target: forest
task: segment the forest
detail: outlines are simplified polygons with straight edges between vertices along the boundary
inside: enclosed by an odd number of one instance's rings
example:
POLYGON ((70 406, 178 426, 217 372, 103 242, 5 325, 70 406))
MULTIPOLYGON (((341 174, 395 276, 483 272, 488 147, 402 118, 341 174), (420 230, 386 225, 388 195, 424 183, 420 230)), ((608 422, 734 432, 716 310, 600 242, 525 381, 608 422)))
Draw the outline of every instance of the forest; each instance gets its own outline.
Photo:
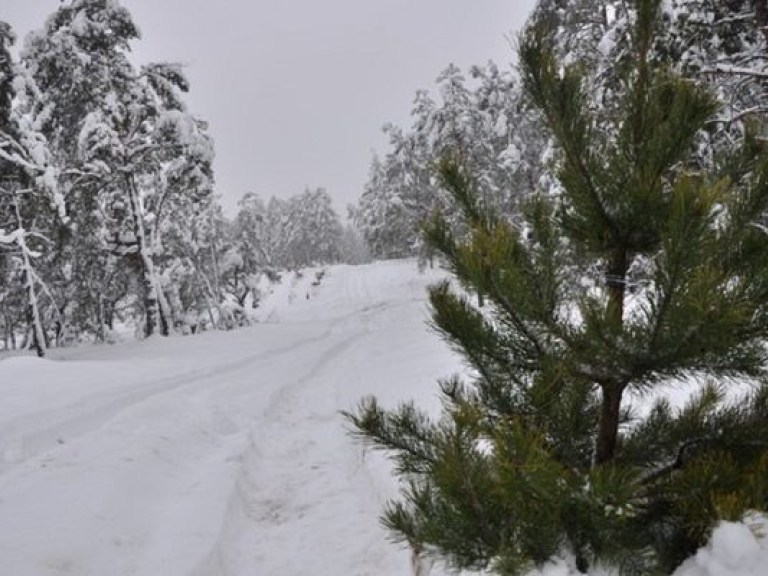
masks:
MULTIPOLYGON (((167 63, 134 64, 129 47, 141 38, 129 11, 118 4, 83 0, 63 5, 19 47, 17 62, 11 49, 16 40, 11 24, 2 24, 0 62, 2 130, 2 266, 4 278, 0 320, 1 341, 6 349, 55 346, 108 339, 115 321, 135 323, 147 335, 228 327, 247 322, 247 307, 258 304, 258 283, 281 270, 314 264, 426 255, 420 225, 437 210, 458 224, 458 209, 439 182, 434 163, 446 154, 459 154, 470 167, 484 202, 514 222, 526 197, 542 192, 557 193, 558 184, 549 171, 557 147, 525 96, 517 71, 489 62, 464 72, 452 64, 437 76, 436 91, 421 90, 414 96, 411 126, 384 125, 390 146, 372 159, 367 182, 357 205, 349 207, 350 223, 336 213, 327 190, 315 187, 286 200, 245 194, 234 217, 227 217, 219 204, 212 167, 214 146, 205 121, 186 108, 184 97, 190 87, 181 64, 167 63)), ((700 140, 697 154, 702 162, 712 164, 718 152, 738 142, 748 124, 759 120, 766 107, 764 31, 762 3, 677 0, 665 8, 667 24, 656 42, 654 57, 714 91, 724 104, 700 140)), ((546 19, 555 32, 552 41, 559 58, 582 66, 593 87, 594 106, 609 106, 616 58, 621 54, 622 3, 572 0, 539 2, 528 25, 546 19)))
POLYGON ((47 348, 110 340, 116 322, 135 326, 142 336, 181 334, 210 329, 225 329, 249 323, 249 309, 258 305, 260 283, 277 277, 280 271, 319 263, 356 262, 366 258, 366 251, 357 235, 338 215, 325 188, 308 189, 288 199, 244 195, 233 218, 225 215, 217 196, 213 171, 214 144, 207 132, 207 123, 186 108, 185 95, 190 88, 181 65, 170 63, 135 64, 130 53, 131 44, 140 41, 138 29, 128 10, 115 2, 80 0, 61 5, 20 47, 18 60, 14 60, 15 35, 9 23, 0 24, 0 244, 1 291, 0 342, 6 350, 32 348, 43 356, 47 348))
MULTIPOLYGON (((384 506, 381 522, 393 540, 410 549, 415 576, 433 559, 455 570, 518 576, 564 555, 571 574, 610 570, 623 576, 667 575, 684 568, 723 522, 764 524, 768 500, 768 250, 768 0, 539 0, 514 45, 516 64, 510 68, 490 61, 464 70, 451 63, 438 75, 434 89, 415 92, 409 126, 384 125, 388 146, 372 158, 366 185, 345 219, 335 211, 331 192, 318 186, 284 199, 245 193, 232 217, 221 207, 213 167, 215 148, 208 124, 185 104, 191 87, 180 64, 164 62, 137 65, 130 49, 141 37, 129 11, 114 0, 65 1, 19 46, 11 24, 0 22, 0 338, 4 350, 33 350, 41 358, 51 349, 114 341, 117 330, 131 327, 139 339, 247 327, 273 285, 282 286, 287 301, 274 305, 289 319, 271 342, 269 329, 238 332, 267 349, 205 369, 200 358, 193 372, 150 382, 142 401, 157 402, 158 389, 182 405, 187 384, 199 386, 190 427, 207 418, 249 446, 230 461, 245 466, 236 504, 262 511, 247 500, 261 456, 253 430, 268 430, 277 439, 288 437, 303 456, 316 455, 305 431, 328 423, 341 433, 334 418, 342 414, 352 438, 389 456, 400 492, 384 506), (410 341, 392 328, 419 322, 421 281, 404 281, 401 266, 414 263, 437 279, 427 290, 430 324, 462 366, 438 382, 438 411, 407 401, 393 408, 369 394, 352 409, 334 403, 354 390, 400 391, 416 381, 415 362, 383 359, 390 349, 404 350, 410 341), (318 289, 328 264, 365 262, 410 259, 336 271, 336 295, 318 289), (406 377, 385 387, 365 365, 375 360, 406 377), (210 407, 207 386, 231 386, 231 405, 210 407), (250 373, 263 363, 269 367, 266 395, 253 385, 250 373), (319 265, 311 285, 299 270, 319 265), (675 405, 667 392, 681 389, 686 400, 675 405), (241 413, 241 397, 263 418, 241 413)), ((132 394, 119 391, 115 401, 99 406, 133 414, 132 394)), ((254 517, 233 506, 238 525, 257 533, 254 517)), ((269 462, 293 480, 281 450, 269 462)), ((312 464, 308 478, 328 465, 324 455, 312 464)), ((179 346, 175 339, 154 339, 154 347, 179 346)), ((265 523, 280 520, 278 513, 256 517, 265 523)))

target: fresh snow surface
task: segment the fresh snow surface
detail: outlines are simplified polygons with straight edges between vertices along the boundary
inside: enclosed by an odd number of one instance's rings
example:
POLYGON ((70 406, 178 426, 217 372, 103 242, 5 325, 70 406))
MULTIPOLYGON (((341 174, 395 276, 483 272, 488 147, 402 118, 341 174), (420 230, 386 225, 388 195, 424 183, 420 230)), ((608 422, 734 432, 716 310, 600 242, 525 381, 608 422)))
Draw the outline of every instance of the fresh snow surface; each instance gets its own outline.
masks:
POLYGON ((409 575, 410 553, 389 543, 377 520, 383 501, 397 492, 383 456, 366 452, 351 440, 339 411, 352 408, 366 394, 376 394, 390 406, 407 397, 436 409, 435 380, 461 368, 456 358, 427 326, 426 286, 443 276, 435 270, 419 275, 414 261, 331 267, 318 285, 314 271, 288 275, 263 302, 261 324, 230 332, 51 351, 51 358, 9 357, 0 363, 0 575, 185 576, 409 575))
MULTIPOLYGON (((768 521, 763 515, 755 515, 742 523, 723 522, 714 531, 710 542, 676 570, 671 576, 766 576, 768 572, 768 521)), ((573 567, 573 563, 562 559, 556 559, 541 569, 532 572, 527 576, 583 576, 573 567)), ((616 572, 608 569, 597 569, 589 572, 589 576, 618 576, 616 572)))
MULTIPOLYGON (((417 272, 415 261, 398 261, 356 267, 332 266, 318 283, 316 271, 286 275, 256 311, 262 322, 238 331, 51 351, 51 358, 6 357, 0 365, 0 576, 76 576, 407 576, 413 573, 409 551, 390 543, 376 521, 383 501, 396 494, 397 486, 382 455, 365 451, 351 440, 339 411, 352 408, 363 395, 376 394, 386 406, 408 398, 435 413, 438 409, 436 379, 463 370, 460 361, 427 326, 426 286, 442 277, 440 271, 417 272)), ((675 576, 752 576, 768 565, 768 545, 741 524, 726 524, 716 532, 711 545, 682 567, 675 576)), ((566 562, 558 561, 533 574, 537 576, 572 576, 566 562)), ((437 565, 428 572, 434 576, 447 573, 437 565)))

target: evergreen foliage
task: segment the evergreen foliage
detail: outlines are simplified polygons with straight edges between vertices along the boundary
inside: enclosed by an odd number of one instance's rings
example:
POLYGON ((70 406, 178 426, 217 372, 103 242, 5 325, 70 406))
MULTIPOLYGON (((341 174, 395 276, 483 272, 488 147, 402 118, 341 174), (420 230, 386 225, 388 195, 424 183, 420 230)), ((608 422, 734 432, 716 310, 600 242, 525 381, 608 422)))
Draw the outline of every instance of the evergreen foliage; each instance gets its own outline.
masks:
POLYGON ((519 53, 524 91, 539 111, 556 144, 556 194, 535 194, 524 204, 520 221, 512 222, 483 202, 480 187, 461 155, 445 156, 439 170, 442 184, 459 208, 467 234, 457 235, 447 218, 436 215, 426 229, 426 241, 443 259, 458 283, 443 283, 430 290, 434 327, 473 370, 470 382, 458 377, 440 383, 445 409, 437 422, 410 404, 386 411, 372 398, 348 415, 358 437, 391 454, 403 484, 402 499, 387 506, 382 520, 396 538, 461 568, 486 569, 513 576, 565 549, 574 555, 578 568, 609 562, 626 574, 666 574, 702 545, 716 522, 768 507, 768 384, 764 383, 768 329, 768 257, 762 220, 768 207, 768 162, 759 138, 747 131, 742 143, 705 172, 695 157, 696 145, 719 106, 710 93, 664 66, 654 52, 661 24, 661 0, 635 0, 620 40, 626 47, 625 56, 613 71, 615 106, 595 110, 583 69, 557 60, 551 19, 537 18, 521 39, 519 53), (692 396, 684 407, 673 407, 663 396, 671 385, 689 387, 692 396), (488 305, 478 309, 467 294, 481 293, 488 305), (647 411, 633 407, 635 397, 653 405, 647 411))

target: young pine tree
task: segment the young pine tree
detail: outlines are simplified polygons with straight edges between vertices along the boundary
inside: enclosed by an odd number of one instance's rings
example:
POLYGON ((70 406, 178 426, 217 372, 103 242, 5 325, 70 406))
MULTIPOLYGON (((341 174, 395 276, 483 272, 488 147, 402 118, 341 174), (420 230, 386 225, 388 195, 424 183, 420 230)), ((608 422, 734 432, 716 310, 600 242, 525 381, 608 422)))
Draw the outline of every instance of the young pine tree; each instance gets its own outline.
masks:
POLYGON ((395 537, 459 567, 515 575, 565 549, 572 553, 580 570, 601 562, 617 566, 622 574, 666 574, 705 541, 716 522, 768 507, 768 387, 763 385, 768 331, 768 238, 760 222, 768 207, 768 164, 759 139, 751 137, 720 164, 717 173, 703 173, 689 158, 717 104, 707 92, 654 64, 650 51, 659 28, 659 0, 637 0, 626 59, 617 65, 618 101, 602 109, 592 104, 577 67, 562 66, 553 55, 547 29, 533 26, 520 41, 520 65, 526 93, 540 111, 558 147, 558 194, 535 197, 524 207, 523 224, 512 226, 478 202, 470 175, 456 160, 444 160, 439 167, 443 183, 462 210, 470 234, 458 239, 438 216, 427 229, 427 237, 463 289, 444 283, 430 289, 434 326, 474 371, 470 383, 457 377, 440 384, 445 408, 436 422, 409 403, 389 412, 370 399, 348 416, 360 437, 391 454, 403 484, 402 499, 387 506, 382 519, 395 537), (692 387, 686 405, 676 408, 662 398, 672 384, 692 387), (474 307, 473 292, 485 295, 486 307, 474 307), (631 400, 640 398, 646 410, 632 409, 631 400), (739 398, 740 381, 754 384, 739 398))

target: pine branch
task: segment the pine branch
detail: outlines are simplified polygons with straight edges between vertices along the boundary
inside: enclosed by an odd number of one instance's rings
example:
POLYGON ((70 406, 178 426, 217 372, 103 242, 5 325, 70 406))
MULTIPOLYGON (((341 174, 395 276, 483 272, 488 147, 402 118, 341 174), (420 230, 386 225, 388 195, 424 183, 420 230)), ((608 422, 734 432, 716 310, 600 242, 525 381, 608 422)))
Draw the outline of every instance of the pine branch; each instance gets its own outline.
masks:
POLYGON ((434 436, 424 429, 427 424, 427 418, 417 412, 412 405, 402 405, 397 413, 388 413, 379 407, 375 398, 368 398, 361 403, 356 412, 340 412, 356 428, 351 432, 355 438, 381 451, 393 451, 398 454, 397 458, 403 471, 411 473, 420 472, 409 465, 409 461, 425 463, 430 466, 437 464, 438 460, 435 454, 428 449, 434 447, 434 436))
MULTIPOLYGON (((589 149, 576 150, 571 140, 571 136, 565 128, 573 119, 560 114, 555 104, 554 94, 559 94, 563 98, 576 96, 567 92, 569 85, 566 81, 570 72, 566 70, 566 78, 557 79, 553 70, 553 58, 551 53, 545 53, 542 45, 533 45, 529 38, 530 44, 522 43, 519 58, 523 66, 524 81, 528 86, 529 91, 557 137, 557 142, 565 154, 566 164, 574 169, 584 186, 591 204, 600 220, 600 224, 611 231, 614 238, 620 237, 618 228, 608 214, 600 193, 594 182, 592 172, 581 155, 589 153, 589 149)), ((570 78, 571 83, 578 82, 578 77, 570 78)))
POLYGON ((511 302, 505 297, 493 274, 491 274, 489 281, 494 290, 489 296, 500 305, 500 307, 515 327, 525 339, 529 341, 536 351, 537 356, 542 357, 549 353, 543 342, 531 329, 523 318, 517 313, 515 308, 511 302))
POLYGON ((699 445, 711 443, 721 438, 718 436, 707 436, 687 440, 679 446, 675 458, 670 462, 642 476, 638 480, 638 484, 645 485, 651 484, 660 478, 682 468, 685 463, 685 454, 688 449, 699 445))

